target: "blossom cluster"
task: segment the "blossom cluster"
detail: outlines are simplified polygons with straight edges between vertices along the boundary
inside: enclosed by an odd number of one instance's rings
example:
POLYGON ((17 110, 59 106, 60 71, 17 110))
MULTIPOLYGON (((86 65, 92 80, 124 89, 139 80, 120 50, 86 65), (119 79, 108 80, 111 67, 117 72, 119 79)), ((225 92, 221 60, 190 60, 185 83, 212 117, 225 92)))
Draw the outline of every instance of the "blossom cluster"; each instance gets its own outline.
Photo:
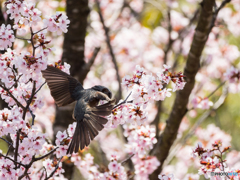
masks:
POLYGON ((147 155, 149 150, 150 150, 154 147, 152 146, 157 143, 157 139, 155 137, 155 128, 151 128, 149 125, 145 126, 129 125, 130 126, 124 125, 124 136, 127 137, 128 141, 128 143, 126 146, 126 151, 129 153, 135 154, 135 156, 139 156, 141 158, 147 155))
POLYGON ((58 147, 58 149, 53 153, 56 154, 56 157, 59 158, 66 155, 67 154, 68 146, 71 143, 69 143, 74 134, 77 123, 75 122, 71 124, 70 124, 67 129, 67 132, 66 130, 62 132, 60 131, 58 131, 56 135, 56 139, 55 142, 58 147))
MULTIPOLYGON (((37 58, 29 55, 30 54, 25 54, 18 55, 12 50, 8 49, 6 53, 0 56, 0 69, 4 72, 0 74, 0 77, 2 82, 0 90, 1 92, 1 98, 5 100, 5 102, 9 104, 9 106, 20 105, 18 104, 26 105, 31 96, 33 89, 37 89, 43 84, 43 80, 41 77, 41 70, 46 68, 47 64, 41 57, 37 58)), ((35 100, 31 104, 31 109, 34 110, 37 108, 42 108, 43 104, 42 100, 35 95, 31 98, 35 100)))
MULTIPOLYGON (((15 167, 14 162, 11 161, 5 158, 0 156, 0 164, 1 166, 0 171, 0 175, 1 179, 8 179, 12 180, 17 178, 15 177, 18 177, 18 175, 23 173, 25 168, 21 167, 15 170, 14 167, 15 167)), ((10 158, 12 158, 11 156, 10 158)))
POLYGON ((213 102, 209 101, 209 100, 208 98, 204 98, 204 99, 198 96, 194 98, 193 97, 192 102, 193 108, 208 109, 212 106, 213 106, 213 102))
POLYGON ((174 180, 174 175, 172 174, 165 175, 167 174, 165 174, 161 174, 157 177, 161 180, 174 180))
MULTIPOLYGON (((56 32, 59 34, 66 32, 69 22, 66 15, 59 12, 54 16, 45 20, 45 27, 41 29, 42 21, 41 11, 35 8, 35 4, 20 0, 6 0, 7 13, 14 22, 14 27, 2 25, 0 28, 0 49, 5 50, 5 54, 0 54, 0 68, 1 72, 0 77, 1 81, 0 86, 1 97, 8 105, 9 109, 4 109, 0 111, 0 137, 8 143, 9 148, 6 156, 1 152, 0 156, 1 162, 0 175, 1 179, 16 179, 17 176, 23 178, 26 176, 37 179, 45 177, 48 179, 51 177, 64 179, 62 175, 63 171, 62 166, 61 157, 67 153, 62 153, 64 144, 56 144, 60 146, 54 146, 48 143, 47 135, 41 132, 40 127, 34 124, 35 118, 35 112, 43 106, 43 99, 37 94, 44 83, 41 71, 46 69, 48 62, 47 57, 53 48, 47 47, 51 41, 47 39, 47 32, 56 32), (18 38, 26 41, 31 44, 32 50, 19 52, 9 49, 15 40, 12 28, 17 30, 18 35, 24 35, 28 32, 26 30, 28 27, 30 34, 30 38, 18 38), (47 159, 48 155, 55 153, 54 159, 47 159), (6 140, 4 136, 10 135, 10 141, 6 140), (9 155, 9 150, 13 150, 14 156, 9 155)), ((65 63, 62 66, 60 62, 56 62, 54 66, 69 74, 69 65, 65 63)), ((58 141, 62 140, 62 134, 58 135, 58 141)))
MULTIPOLYGON (((120 124, 131 123, 135 123, 138 125, 140 125, 144 123, 147 119, 147 112, 143 110, 142 106, 133 104, 132 103, 130 104, 121 105, 113 110, 111 115, 108 118, 108 123, 104 126, 108 127, 112 127, 113 128, 120 124)), ((120 102, 121 104, 121 101, 120 102)))
POLYGON ((3 23, 0 27, 0 50, 2 50, 7 49, 7 48, 12 46, 12 42, 13 43, 15 39, 13 30, 11 29, 11 25, 4 26, 6 25, 4 24, 3 23))
MULTIPOLYGON (((30 25, 28 26, 36 25, 37 22, 41 21, 41 11, 39 11, 36 7, 35 9, 35 4, 26 2, 27 1, 13 0, 8 0, 6 3, 7 10, 7 14, 11 15, 10 16, 10 19, 13 19, 15 24, 19 24, 20 26, 25 25, 30 25)), ((19 26, 14 26, 17 27, 19 26)))
POLYGON ((67 19, 67 16, 62 13, 58 12, 57 11, 56 15, 52 15, 52 16, 44 20, 44 23, 47 28, 50 32, 55 32, 58 34, 56 35, 61 35, 63 31, 65 34, 67 31, 68 24, 71 22, 67 19))
MULTIPOLYGON (((34 3, 30 3, 25 1, 15 0, 8 0, 6 3, 7 10, 7 14, 11 15, 10 16, 10 19, 13 19, 15 24, 12 28, 17 29, 22 33, 19 34, 24 34, 26 30, 22 29, 22 26, 29 26, 31 27, 42 21, 41 15, 41 11, 36 8, 34 3)), ((58 36, 62 34, 62 32, 66 33, 68 25, 70 22, 67 18, 67 16, 60 12, 58 12, 54 15, 50 17, 48 17, 43 20, 45 27, 46 28, 51 32, 57 32, 58 36)))
POLYGON ((61 175, 59 176, 63 178, 60 179, 64 179, 62 175, 62 173, 64 173, 65 172, 63 168, 62 167, 62 162, 59 162, 59 164, 55 158, 55 160, 47 159, 44 161, 43 162, 43 166, 46 170, 46 176, 49 176, 53 171, 54 173, 54 169, 57 168, 57 169, 54 174, 54 176, 61 175))
POLYGON ((205 129, 199 127, 196 132, 195 134, 198 138, 198 140, 202 142, 205 146, 205 147, 210 148, 212 147, 212 141, 216 142, 220 141, 226 146, 230 146, 230 141, 231 143, 232 137, 230 135, 223 131, 218 127, 213 124, 209 124, 205 129))
MULTIPOLYGON (((20 168, 15 169, 15 163, 13 155, 7 157, 0 154, 1 163, 0 174, 1 179, 15 179, 20 176, 24 174, 26 167, 25 165, 30 164, 34 164, 36 157, 40 157, 46 154, 54 148, 52 145, 47 145, 46 142, 47 135, 41 132, 41 131, 37 126, 31 125, 24 120, 23 119, 23 110, 17 106, 13 106, 11 110, 6 109, 6 108, 0 111, 0 136, 2 137, 10 134, 12 142, 8 142, 9 147, 16 149, 17 139, 16 131, 18 131, 20 135, 19 137, 18 154, 16 162, 21 162, 20 168)), ((55 167, 50 159, 45 159, 42 166, 45 166, 47 172, 46 177, 52 173, 55 167), (49 165, 44 165, 48 162, 49 165)), ((32 167, 26 170, 33 177, 40 177, 44 171, 38 171, 39 169, 32 167)), ((54 175, 57 176, 64 172, 61 166, 61 162, 60 162, 54 175)))
POLYGON ((226 72, 224 75, 225 79, 229 81, 231 83, 239 83, 240 73, 238 69, 233 67, 232 65, 226 72))
POLYGON ((5 136, 9 134, 7 133, 14 134, 17 130, 22 129, 23 136, 23 140, 27 133, 33 134, 28 131, 31 130, 27 127, 30 125, 26 123, 22 118, 22 113, 23 113, 21 109, 16 106, 15 106, 10 110, 6 108, 0 111, 0 134, 1 136, 5 136))
POLYGON ((143 68, 138 65, 137 64, 135 73, 131 78, 129 75, 125 76, 122 80, 122 83, 123 87, 127 87, 127 88, 131 87, 136 84, 140 86, 144 86, 144 88, 148 88, 145 91, 145 93, 149 93, 152 95, 157 96, 158 91, 161 91, 163 88, 163 86, 169 84, 170 81, 174 82, 173 83, 173 91, 180 90, 184 88, 184 86, 186 83, 184 79, 184 74, 183 76, 182 72, 176 73, 172 73, 168 70, 172 67, 165 65, 163 65, 164 68, 161 73, 157 73, 157 80, 154 76, 150 75, 146 75, 146 72, 144 72, 144 68, 143 68))
MULTIPOLYGON (((201 165, 202 165, 200 169, 199 170, 199 175, 204 175, 206 179, 213 178, 213 176, 212 177, 211 172, 215 172, 222 173, 226 172, 233 173, 233 174, 231 177, 227 176, 229 180, 230 179, 237 180, 240 176, 239 171, 240 173, 240 169, 231 169, 231 168, 227 166, 227 159, 226 161, 223 157, 223 154, 227 152, 229 150, 230 146, 229 146, 222 148, 222 142, 220 141, 216 141, 212 144, 212 148, 210 149, 204 149, 202 145, 202 143, 198 143, 197 147, 194 149, 193 150, 193 157, 199 156, 200 160, 199 160, 201 165), (236 176, 234 175, 234 173, 239 174, 236 176)), ((221 176, 214 176, 214 178, 221 180, 221 176)))
POLYGON ((171 91, 174 91, 183 89, 186 83, 184 80, 184 76, 181 72, 177 73, 171 73, 169 70, 170 66, 164 65, 164 70, 163 68, 162 73, 158 73, 156 78, 152 75, 147 75, 143 68, 137 65, 135 74, 131 77, 128 75, 122 79, 122 83, 123 87, 130 88, 132 89, 131 93, 132 103, 122 104, 123 101, 120 101, 118 107, 114 109, 111 115, 108 119, 109 121, 107 125, 108 126, 116 127, 117 125, 127 123, 131 123, 135 122, 138 125, 142 125, 147 119, 147 112, 143 110, 147 107, 149 101, 155 100, 157 101, 161 100, 162 101, 167 97, 171 97, 171 91), (171 81, 173 82, 173 89, 168 88, 164 87, 171 81))
POLYGON ((135 172, 136 175, 135 179, 144 180, 148 180, 149 175, 150 175, 157 169, 160 164, 160 163, 156 157, 154 156, 147 155, 147 156, 141 158, 138 156, 133 156, 132 160, 134 164, 135 172))
POLYGON ((86 154, 84 158, 82 158, 77 154, 73 153, 71 159, 72 163, 73 162, 83 175, 86 178, 90 180, 95 180, 118 179, 127 180, 127 174, 124 168, 121 163, 118 163, 118 158, 116 155, 112 155, 111 158, 111 159, 107 167, 101 169, 101 173, 99 170, 99 167, 93 163, 93 159, 94 159, 92 155, 88 153, 89 154, 86 154))

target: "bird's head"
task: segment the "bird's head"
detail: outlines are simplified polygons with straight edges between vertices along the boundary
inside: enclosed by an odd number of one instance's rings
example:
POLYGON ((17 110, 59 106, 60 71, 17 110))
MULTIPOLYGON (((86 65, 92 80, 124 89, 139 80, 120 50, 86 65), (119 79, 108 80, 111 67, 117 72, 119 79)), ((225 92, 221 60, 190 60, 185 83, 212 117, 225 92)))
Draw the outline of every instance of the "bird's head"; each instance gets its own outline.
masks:
POLYGON ((97 85, 91 88, 92 89, 98 91, 99 91, 105 94, 111 99, 112 98, 112 94, 110 90, 109 89, 105 87, 100 85, 97 85))

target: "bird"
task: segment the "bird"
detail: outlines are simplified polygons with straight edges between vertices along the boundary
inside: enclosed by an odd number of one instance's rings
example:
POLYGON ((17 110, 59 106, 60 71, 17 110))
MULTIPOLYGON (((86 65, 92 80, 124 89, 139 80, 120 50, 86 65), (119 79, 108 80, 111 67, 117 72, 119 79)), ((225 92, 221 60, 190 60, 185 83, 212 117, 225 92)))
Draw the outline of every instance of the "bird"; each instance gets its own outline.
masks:
POLYGON ((43 78, 45 78, 50 90, 50 92, 56 103, 59 107, 67 105, 77 100, 72 117, 77 123, 72 139, 67 151, 67 154, 77 153, 79 150, 79 146, 81 150, 82 150, 89 145, 91 140, 93 140, 104 127, 103 125, 109 121, 103 116, 107 116, 111 114, 115 101, 112 97, 112 92, 107 88, 101 85, 97 85, 92 87, 88 89, 84 89, 80 82, 70 75, 53 66, 47 65, 46 69, 42 71, 43 78), (99 100, 104 100, 108 101, 105 104, 99 105, 99 100))

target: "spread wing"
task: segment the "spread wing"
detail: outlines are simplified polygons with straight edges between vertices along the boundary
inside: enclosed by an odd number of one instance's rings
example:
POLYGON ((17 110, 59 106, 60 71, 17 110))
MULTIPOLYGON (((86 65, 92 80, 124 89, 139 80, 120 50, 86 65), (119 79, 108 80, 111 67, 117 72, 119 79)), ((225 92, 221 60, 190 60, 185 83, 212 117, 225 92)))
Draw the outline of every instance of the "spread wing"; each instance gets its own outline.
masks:
POLYGON ((104 94, 99 92, 98 91, 96 96, 96 94, 93 94, 97 91, 94 92, 90 91, 89 94, 90 97, 87 102, 83 99, 79 100, 76 105, 75 108, 73 116, 77 121, 77 125, 71 142, 68 149, 67 154, 69 153, 71 154, 74 152, 78 152, 80 146, 81 151, 84 147, 89 145, 91 140, 92 140, 98 135, 98 131, 101 131, 104 127, 103 125, 107 123, 109 121, 105 118, 101 116, 107 116, 111 114, 115 101, 114 99, 110 99, 104 94), (99 100, 103 100, 104 99, 109 101, 107 103, 102 105, 96 106, 97 103, 92 106, 93 104, 92 102, 99 102, 99 100), (80 111, 78 110, 81 109, 80 111))
POLYGON ((47 69, 42 71, 43 77, 45 78, 48 85, 50 89, 52 95, 55 101, 58 106, 63 106, 71 103, 77 100, 76 92, 77 92, 83 89, 82 85, 76 79, 64 72, 57 68, 51 66, 47 66, 47 69))

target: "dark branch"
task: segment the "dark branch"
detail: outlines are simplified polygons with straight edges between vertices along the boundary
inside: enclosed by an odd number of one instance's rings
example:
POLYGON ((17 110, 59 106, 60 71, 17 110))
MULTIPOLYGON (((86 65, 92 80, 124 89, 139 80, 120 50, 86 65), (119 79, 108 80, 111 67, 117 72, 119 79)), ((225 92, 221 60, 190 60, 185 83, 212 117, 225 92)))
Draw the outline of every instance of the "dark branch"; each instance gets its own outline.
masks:
MULTIPOLYGON (((27 111, 28 110, 31 103, 33 99, 35 91, 36 91, 36 83, 34 80, 33 85, 31 96, 27 102, 27 104, 25 108, 24 109, 22 119, 25 120, 25 118, 27 111)), ((16 146, 14 154, 14 160, 17 161, 18 150, 20 138, 20 133, 21 129, 20 128, 17 132, 16 146)))
POLYGON ((104 31, 105 31, 106 41, 107 44, 110 52, 110 54, 112 58, 113 63, 116 71, 116 74, 118 82, 119 89, 118 94, 117 101, 119 101, 120 100, 122 96, 121 81, 120 77, 117 63, 116 58, 113 52, 113 49, 110 42, 109 30, 110 29, 106 27, 103 17, 100 7, 99 1, 98 0, 94 1, 96 2, 97 7, 101 23, 102 23, 104 31))
POLYGON ((79 79, 82 78, 80 79, 85 79, 87 75, 90 70, 90 69, 92 66, 100 50, 100 47, 96 47, 93 52, 93 54, 89 61, 87 62, 89 63, 84 64, 82 68, 80 73, 78 75, 79 79))
POLYGON ((172 40, 171 35, 172 30, 171 19, 171 10, 169 6, 168 9, 167 13, 168 21, 168 43, 164 51, 164 64, 168 63, 167 62, 167 55, 171 48, 174 41, 172 40))
MULTIPOLYGON (((209 98, 220 88, 227 82, 225 81, 221 83, 206 97, 209 98)), ((194 107, 191 107, 193 108, 186 110, 189 111, 190 111, 194 109, 194 107)))
POLYGON ((26 165, 23 164, 12 159, 7 156, 6 156, 1 153, 0 152, 0 157, 3 157, 15 163, 16 164, 18 164, 26 168, 26 165))
POLYGON ((35 161, 37 161, 45 158, 54 152, 59 148, 57 146, 56 148, 52 150, 46 154, 40 157, 36 158, 35 157, 35 161))
POLYGON ((209 110, 205 112, 199 117, 195 123, 190 129, 186 136, 184 137, 175 144, 177 144, 173 149, 168 157, 166 161, 166 165, 171 161, 173 157, 175 157, 176 152, 177 152, 181 149, 182 145, 186 145, 185 144, 189 138, 191 138, 194 134, 196 130, 205 119, 210 116, 213 111, 215 111, 221 107, 225 101, 226 97, 228 93, 227 88, 224 88, 222 95, 220 97, 217 102, 214 103, 213 107, 209 110))
MULTIPOLYGON (((168 40, 168 44, 167 44, 165 49, 164 50, 164 55, 163 60, 164 58, 164 64, 167 64, 168 58, 167 60, 167 55, 168 53, 171 49, 173 44, 176 40, 180 39, 181 43, 180 49, 178 53, 175 58, 174 64, 172 68, 174 70, 177 65, 178 61, 178 59, 182 51, 182 44, 184 37, 188 34, 189 28, 194 22, 196 19, 199 13, 199 9, 196 10, 193 16, 190 20, 189 24, 178 32, 179 35, 177 39, 172 39, 171 36, 172 27, 171 23, 171 19, 170 8, 168 8, 167 17, 168 15, 168 33, 169 35, 168 40)), ((156 132, 156 136, 155 136, 158 140, 159 133, 159 129, 158 127, 161 114, 162 108, 162 101, 157 101, 159 102, 156 102, 157 109, 157 113, 152 123, 150 123, 155 125, 156 132)))
POLYGON ((46 81, 38 88, 40 89, 36 90, 35 94, 33 95, 37 94, 46 83, 46 81))
POLYGON ((22 40, 31 41, 31 39, 24 38, 20 37, 15 37, 18 39, 22 40))
POLYGON ((36 83, 34 80, 33 85, 33 86, 30 98, 28 99, 27 104, 23 113, 23 120, 25 120, 25 118, 27 111, 28 110, 33 99, 35 94, 36 88, 36 83))
MULTIPOLYGON (((35 113, 34 115, 32 111, 29 106, 28 109, 32 117, 32 125, 34 125, 35 115, 35 113)), ((24 96, 22 95, 23 98, 26 102, 27 104, 28 102, 24 96)))
POLYGON ((1 139, 7 143, 11 146, 13 146, 12 143, 11 143, 5 139, 1 137, 0 138, 1 139))
POLYGON ((187 111, 187 107, 189 96, 194 86, 195 82, 195 77, 200 67, 200 58, 204 47, 208 38, 209 33, 211 29, 211 23, 213 16, 213 11, 212 11, 215 1, 213 0, 203 0, 201 13, 199 18, 197 27, 194 36, 190 51, 187 60, 186 65, 184 70, 184 74, 187 78, 187 82, 183 90, 178 91, 171 113, 166 123, 166 126, 162 135, 158 138, 158 142, 154 148, 152 152, 157 157, 161 164, 159 168, 149 177, 152 179, 156 178, 162 170, 163 164, 169 153, 169 151, 173 143, 176 138, 179 127, 182 119, 185 115, 187 111))
POLYGON ((33 34, 34 35, 48 28, 46 27, 42 29, 31 34, 33 34))
POLYGON ((46 180, 50 179, 54 174, 57 170, 61 161, 63 157, 61 157, 58 162, 58 163, 52 173, 47 177, 44 179, 46 180))
POLYGON ((2 84, 0 82, 0 87, 5 90, 8 94, 16 103, 16 104, 24 110, 25 108, 15 97, 14 95, 13 97, 13 95, 8 88, 7 88, 2 84))
POLYGON ((18 177, 18 180, 20 180, 26 176, 28 177, 29 176, 28 173, 29 168, 30 168, 35 161, 35 157, 33 155, 32 159, 29 164, 25 165, 25 169, 22 175, 18 177))
POLYGON ((132 92, 130 92, 128 96, 127 96, 125 100, 118 104, 113 107, 113 109, 115 109, 123 104, 128 103, 132 103, 132 101, 127 101, 127 100, 130 96, 132 92))
POLYGON ((14 160, 16 161, 15 164, 15 168, 17 168, 17 162, 16 164, 17 160, 18 150, 20 138, 20 130, 17 130, 17 135, 16 142, 16 146, 14 154, 14 160))
POLYGON ((133 154, 131 155, 127 158, 121 162, 122 167, 123 166, 136 154, 133 154))
POLYGON ((31 167, 33 163, 46 157, 51 154, 55 151, 56 151, 56 150, 58 147, 54 149, 48 153, 40 157, 36 158, 34 157, 36 156, 33 156, 31 162, 29 164, 25 165, 25 169, 24 173, 20 176, 19 176, 18 180, 19 178, 19 180, 26 176, 28 176, 27 171, 28 173, 29 168, 31 167))
POLYGON ((231 2, 231 0, 224 0, 219 7, 220 8, 216 8, 213 16, 211 26, 210 31, 211 33, 211 29, 214 27, 217 16, 219 12, 227 3, 231 2))

